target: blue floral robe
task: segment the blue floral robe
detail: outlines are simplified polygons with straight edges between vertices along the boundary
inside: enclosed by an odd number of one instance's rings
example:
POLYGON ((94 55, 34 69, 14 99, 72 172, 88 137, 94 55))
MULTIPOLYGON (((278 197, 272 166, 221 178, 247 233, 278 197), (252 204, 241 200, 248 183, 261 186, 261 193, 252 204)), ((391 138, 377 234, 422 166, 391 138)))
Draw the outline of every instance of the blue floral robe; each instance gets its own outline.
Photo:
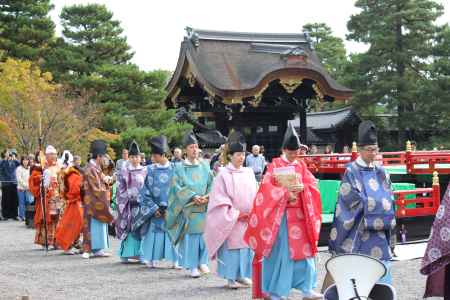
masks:
POLYGON ((371 256, 386 262, 391 259, 391 232, 395 227, 396 223, 395 218, 393 195, 391 188, 391 183, 389 177, 383 168, 376 166, 372 167, 362 166, 361 160, 360 159, 348 164, 343 178, 341 184, 332 227, 330 234, 329 249, 333 254, 354 253, 359 253, 371 256))

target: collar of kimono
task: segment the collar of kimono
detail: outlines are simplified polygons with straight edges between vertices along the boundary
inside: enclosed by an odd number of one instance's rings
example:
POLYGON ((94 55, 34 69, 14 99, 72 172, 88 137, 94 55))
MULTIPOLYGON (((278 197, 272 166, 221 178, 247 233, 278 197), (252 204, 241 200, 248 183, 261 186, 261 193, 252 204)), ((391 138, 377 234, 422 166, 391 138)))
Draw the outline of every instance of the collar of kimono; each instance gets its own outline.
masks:
POLYGON ((359 156, 356 160, 356 163, 362 167, 370 168, 374 168, 376 166, 372 163, 368 164, 360 157, 359 156))
POLYGON ((187 159, 185 159, 184 162, 186 165, 197 165, 199 164, 199 160, 197 159, 193 162, 192 162, 187 159))
POLYGON ((282 160, 290 165, 294 165, 299 163, 297 162, 299 161, 295 160, 292 162, 288 160, 284 154, 283 153, 280 157, 282 160))
POLYGON ((169 168, 170 166, 170 161, 168 161, 164 164, 155 163, 155 166, 158 168, 169 168))
POLYGON ((231 162, 227 164, 226 167, 229 171, 234 172, 243 172, 244 170, 243 168, 245 167, 241 166, 240 168, 236 168, 231 162))
POLYGON ((135 170, 140 170, 145 167, 143 167, 143 166, 139 164, 137 166, 133 166, 130 162, 127 167, 128 167, 128 169, 132 171, 135 170))
POLYGON ((98 170, 101 170, 100 165, 99 167, 94 159, 90 159, 89 163, 95 168, 98 170))

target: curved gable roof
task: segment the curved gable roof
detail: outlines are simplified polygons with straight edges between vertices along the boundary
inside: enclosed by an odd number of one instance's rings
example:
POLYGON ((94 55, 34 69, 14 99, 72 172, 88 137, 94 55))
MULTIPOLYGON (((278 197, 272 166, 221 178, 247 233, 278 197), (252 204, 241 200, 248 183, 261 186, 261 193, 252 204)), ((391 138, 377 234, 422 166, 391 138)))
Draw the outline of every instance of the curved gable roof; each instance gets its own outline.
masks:
POLYGON ((191 29, 181 44, 180 53, 176 69, 167 86, 169 97, 173 96, 180 78, 190 73, 201 86, 210 93, 224 98, 245 97, 253 96, 272 80, 283 78, 309 78, 317 82, 324 94, 339 99, 348 99, 351 95, 351 90, 337 83, 323 67, 315 53, 311 48, 307 35, 303 34, 244 33, 197 30, 191 29))

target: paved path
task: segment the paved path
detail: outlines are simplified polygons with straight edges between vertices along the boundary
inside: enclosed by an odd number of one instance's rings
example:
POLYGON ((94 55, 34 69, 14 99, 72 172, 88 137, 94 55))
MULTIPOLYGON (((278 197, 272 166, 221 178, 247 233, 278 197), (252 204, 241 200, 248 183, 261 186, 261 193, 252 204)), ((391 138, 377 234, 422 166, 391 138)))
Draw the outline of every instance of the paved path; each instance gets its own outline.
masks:
MULTIPOLYGON (((178 271, 170 269, 157 269, 150 270, 139 264, 121 264, 116 256, 108 258, 100 258, 85 260, 78 256, 70 256, 62 255, 60 251, 50 251, 47 255, 33 244, 34 230, 26 229, 23 224, 16 221, 2 221, 0 225, 0 299, 18 299, 22 296, 29 296, 30 300, 47 299, 139 299, 153 300, 166 299, 172 300, 205 299, 251 299, 251 289, 245 288, 233 292, 224 288, 225 281, 215 275, 211 275, 197 279, 190 279, 186 271, 178 271)), ((411 300, 420 299, 424 289, 425 278, 419 274, 420 260, 393 262, 393 276, 398 295, 398 300, 411 300)), ((318 283, 322 282, 324 270, 324 263, 329 255, 321 253, 319 259, 319 270, 318 283)), ((289 298, 293 300, 301 300, 299 292, 293 292, 289 298)), ((112 240, 112 252, 116 253, 118 244, 116 240, 112 240)))

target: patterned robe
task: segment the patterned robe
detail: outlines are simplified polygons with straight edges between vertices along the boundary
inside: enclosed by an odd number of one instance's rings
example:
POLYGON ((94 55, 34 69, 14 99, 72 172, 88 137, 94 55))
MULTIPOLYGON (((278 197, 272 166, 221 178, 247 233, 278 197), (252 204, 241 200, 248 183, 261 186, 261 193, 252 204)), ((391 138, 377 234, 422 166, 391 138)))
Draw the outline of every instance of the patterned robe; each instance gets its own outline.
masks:
POLYGON ((29 180, 30 191, 36 199, 35 218, 34 220, 36 229, 35 243, 41 245, 45 245, 45 231, 43 213, 43 209, 41 199, 41 180, 44 180, 44 185, 45 193, 44 202, 46 210, 47 236, 47 243, 51 246, 55 246, 55 233, 59 218, 60 209, 62 208, 62 201, 60 197, 60 188, 58 178, 60 168, 55 164, 46 167, 42 173, 41 167, 32 167, 31 174, 29 180))
POLYGON ((303 161, 288 162, 284 157, 273 158, 271 165, 269 164, 255 199, 252 211, 249 218, 249 224, 244 238, 255 252, 253 267, 253 298, 262 298, 261 281, 262 265, 261 261, 263 257, 269 257, 278 235, 283 217, 286 216, 289 247, 289 253, 285 254, 295 261, 313 257, 317 252, 317 246, 321 225, 321 206, 320 193, 317 186, 315 177, 309 172, 303 161), (273 175, 275 168, 294 167, 299 180, 304 186, 304 190, 297 194, 297 199, 293 202, 288 202, 288 192, 286 187, 282 187, 277 184, 273 175))
POLYGON ((210 193, 213 177, 208 164, 202 160, 197 164, 191 164, 184 161, 175 165, 174 174, 169 192, 169 206, 167 210, 166 217, 168 232, 174 244, 178 244, 183 238, 185 234, 203 233, 206 214, 207 204, 199 205, 194 205, 192 198, 197 195, 202 196, 210 193))
POLYGON ((112 222, 113 218, 110 207, 110 194, 108 185, 105 182, 103 178, 104 176, 101 169, 94 160, 91 160, 85 170, 83 185, 84 194, 83 201, 84 214, 83 235, 83 248, 84 252, 91 253, 91 233, 90 227, 91 219, 94 218, 102 223, 108 224, 112 222))
MULTIPOLYGON (((449 291, 450 282, 446 282, 445 278, 446 276, 445 271, 450 272, 450 185, 449 183, 446 192, 437 213, 432 227, 432 231, 422 263, 422 267, 420 271, 423 275, 428 275, 424 298, 429 297, 444 297, 444 291, 446 286, 449 291)), ((447 274, 448 279, 450 274, 447 274)))
POLYGON ((69 167, 64 173, 64 196, 66 203, 63 215, 58 224, 55 235, 57 244, 59 246, 64 250, 68 250, 78 239, 81 233, 83 226, 83 210, 81 200, 81 188, 83 177, 80 170, 74 167, 69 167))
POLYGON ((168 206, 169 187, 172 180, 174 166, 170 162, 168 167, 162 167, 157 164, 152 164, 147 167, 147 175, 143 186, 140 191, 138 200, 140 209, 138 214, 134 219, 132 225, 132 231, 135 235, 137 237, 141 239, 146 235, 152 222, 153 226, 151 227, 156 231, 166 231, 166 227, 164 218, 154 218, 153 216, 158 209, 164 211, 168 206))
POLYGON ((129 162, 121 169, 120 174, 118 187, 119 189, 116 193, 116 202, 118 215, 115 222, 116 236, 121 240, 125 240, 131 229, 134 218, 139 214, 139 207, 138 198, 140 190, 144 184, 147 172, 147 169, 143 166, 139 165, 135 168, 129 162))
POLYGON ((363 166, 364 162, 360 159, 348 164, 343 178, 341 184, 332 227, 330 234, 329 249, 333 254, 354 253, 359 253, 371 256, 384 261, 389 261, 391 258, 391 243, 390 239, 394 236, 391 232, 395 227, 396 223, 395 218, 393 196, 390 179, 383 168, 377 166, 371 167, 363 166))

